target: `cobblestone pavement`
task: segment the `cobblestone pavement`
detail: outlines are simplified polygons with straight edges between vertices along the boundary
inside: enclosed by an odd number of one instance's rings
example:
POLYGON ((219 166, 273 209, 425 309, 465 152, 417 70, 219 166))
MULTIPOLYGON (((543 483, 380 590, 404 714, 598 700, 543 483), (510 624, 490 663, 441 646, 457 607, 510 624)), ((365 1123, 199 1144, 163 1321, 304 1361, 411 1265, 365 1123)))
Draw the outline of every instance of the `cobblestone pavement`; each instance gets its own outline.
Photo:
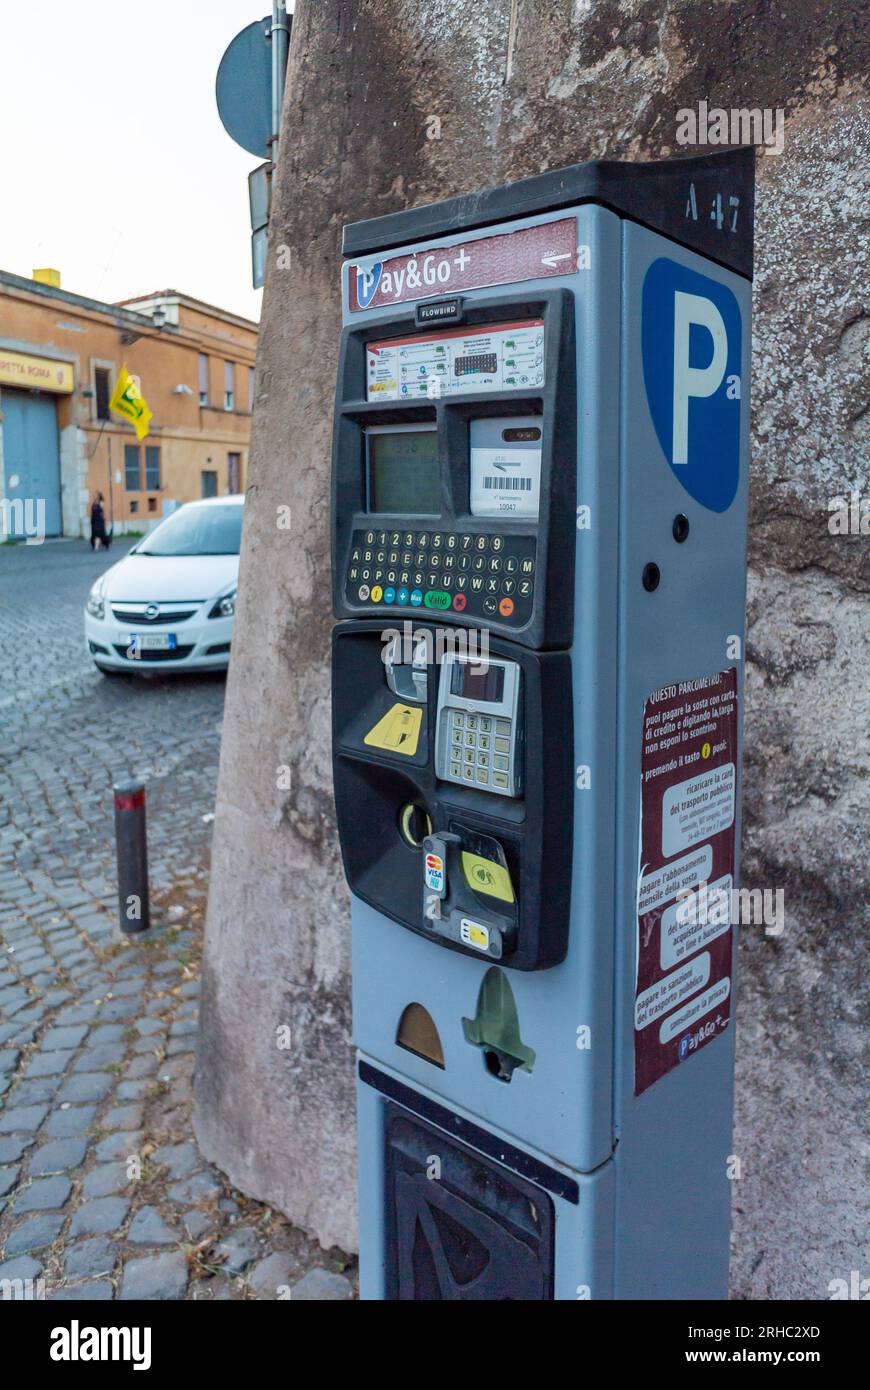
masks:
POLYGON ((352 1291, 341 1251, 322 1252, 272 1210, 237 1193, 198 1151, 190 1128, 200 945, 224 692, 223 676, 106 679, 96 672, 82 642, 82 608, 92 581, 130 545, 96 556, 83 541, 0 548, 0 1124, 0 1297, 44 1296, 50 1299, 347 1299, 352 1291), (155 927, 141 939, 124 937, 117 925, 111 786, 121 776, 147 778, 149 852, 155 927))

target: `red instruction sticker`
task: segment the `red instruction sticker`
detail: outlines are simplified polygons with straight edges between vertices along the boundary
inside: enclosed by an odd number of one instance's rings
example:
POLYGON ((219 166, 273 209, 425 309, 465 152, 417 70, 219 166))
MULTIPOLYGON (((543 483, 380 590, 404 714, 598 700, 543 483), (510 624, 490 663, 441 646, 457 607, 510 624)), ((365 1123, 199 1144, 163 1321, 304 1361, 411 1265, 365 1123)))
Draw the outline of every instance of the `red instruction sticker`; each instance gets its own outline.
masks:
POLYGON ((641 766, 641 827, 637 906, 638 935, 635 1010, 635 1094, 639 1094, 726 1029, 731 1016, 732 906, 734 884, 738 708, 737 671, 732 668, 713 675, 671 685, 650 694, 644 708, 641 766))

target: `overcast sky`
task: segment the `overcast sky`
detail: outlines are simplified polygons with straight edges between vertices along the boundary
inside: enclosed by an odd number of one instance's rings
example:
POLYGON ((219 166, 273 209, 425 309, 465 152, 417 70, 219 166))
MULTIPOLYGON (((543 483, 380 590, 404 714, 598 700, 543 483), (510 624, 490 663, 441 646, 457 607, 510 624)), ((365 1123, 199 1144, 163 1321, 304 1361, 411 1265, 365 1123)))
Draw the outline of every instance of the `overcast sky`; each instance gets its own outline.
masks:
POLYGON ((215 76, 224 48, 242 27, 272 11, 270 0, 152 0, 128 7, 115 0, 59 0, 41 5, 3 0, 0 4, 0 124, 4 134, 0 186, 0 268, 29 277, 34 266, 57 266, 65 289, 109 301, 171 287, 247 316, 258 318, 261 292, 252 290, 247 173, 261 161, 237 146, 223 130, 214 101, 215 76))

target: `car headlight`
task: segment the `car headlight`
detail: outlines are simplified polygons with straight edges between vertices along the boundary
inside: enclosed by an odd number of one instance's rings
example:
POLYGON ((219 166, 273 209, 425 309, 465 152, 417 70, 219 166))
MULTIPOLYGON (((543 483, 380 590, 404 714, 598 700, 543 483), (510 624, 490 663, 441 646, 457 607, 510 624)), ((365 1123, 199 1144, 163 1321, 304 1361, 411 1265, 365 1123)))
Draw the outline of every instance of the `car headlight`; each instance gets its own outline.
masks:
POLYGON ((233 616, 235 610, 236 588, 227 593, 216 601, 209 614, 209 618, 228 617, 233 616))
POLYGON ((104 582, 102 578, 95 582, 90 591, 86 606, 88 614, 101 621, 105 615, 104 582))

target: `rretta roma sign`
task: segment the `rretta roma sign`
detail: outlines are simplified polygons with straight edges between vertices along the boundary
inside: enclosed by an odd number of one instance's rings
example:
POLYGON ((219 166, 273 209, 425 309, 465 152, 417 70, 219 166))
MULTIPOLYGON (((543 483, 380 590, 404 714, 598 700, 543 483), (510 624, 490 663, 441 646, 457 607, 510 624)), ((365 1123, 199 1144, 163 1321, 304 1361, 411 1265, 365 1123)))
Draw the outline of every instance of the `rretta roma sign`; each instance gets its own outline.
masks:
POLYGON ((74 373, 72 364, 21 353, 0 350, 0 385, 31 389, 39 389, 60 393, 71 393, 74 388, 74 373))

